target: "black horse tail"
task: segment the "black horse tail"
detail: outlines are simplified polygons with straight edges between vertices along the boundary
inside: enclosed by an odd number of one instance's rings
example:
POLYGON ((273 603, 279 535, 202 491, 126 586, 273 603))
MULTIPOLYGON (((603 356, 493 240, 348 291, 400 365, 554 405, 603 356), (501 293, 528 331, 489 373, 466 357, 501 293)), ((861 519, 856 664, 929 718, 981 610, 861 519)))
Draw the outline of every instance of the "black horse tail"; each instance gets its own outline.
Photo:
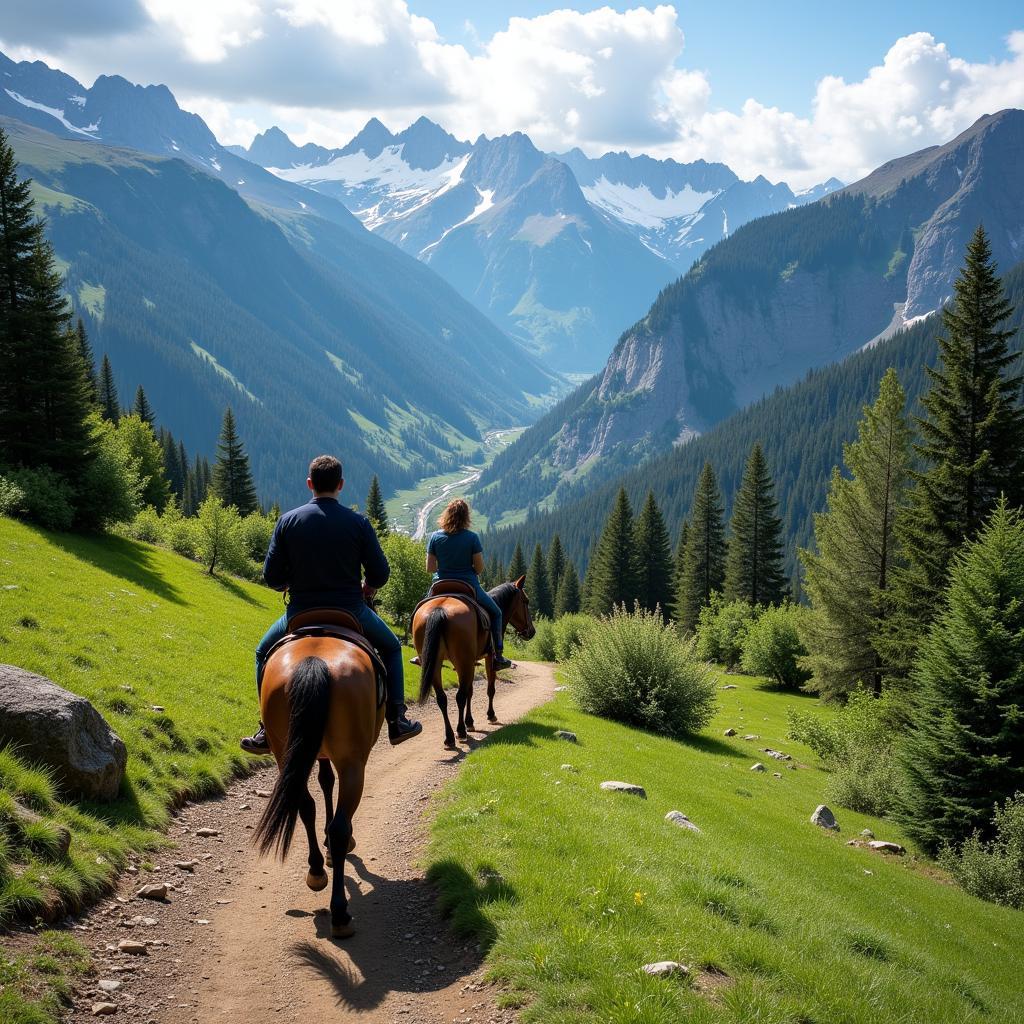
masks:
POLYGON ((331 676, 327 663, 319 657, 307 657, 299 663, 286 689, 290 705, 288 741, 279 776, 264 812, 254 832, 253 841, 263 856, 275 849, 282 860, 287 856, 293 836, 300 804, 308 792, 307 786, 310 773, 321 747, 328 717, 331 676))
POLYGON ((440 645, 448 618, 447 614, 441 605, 429 612, 426 620, 421 661, 421 676, 419 698, 421 703, 425 700, 434 684, 435 678, 440 671, 440 645))

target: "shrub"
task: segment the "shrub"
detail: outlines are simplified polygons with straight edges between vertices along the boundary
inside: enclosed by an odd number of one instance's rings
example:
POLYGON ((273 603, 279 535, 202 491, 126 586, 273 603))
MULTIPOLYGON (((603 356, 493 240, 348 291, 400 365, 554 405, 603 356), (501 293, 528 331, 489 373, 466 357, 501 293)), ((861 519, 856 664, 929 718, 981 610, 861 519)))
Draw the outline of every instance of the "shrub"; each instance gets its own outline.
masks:
POLYGON ((847 704, 828 718, 795 711, 789 712, 789 734, 792 739, 805 743, 821 758, 824 766, 831 774, 826 786, 826 794, 829 799, 858 812, 885 815, 893 808, 900 783, 900 776, 894 750, 900 716, 895 700, 890 694, 876 699, 868 690, 860 689, 850 694, 847 704))
POLYGON ((382 547, 390 565, 390 575, 387 583, 380 591, 378 596, 382 609, 403 630, 403 638, 407 643, 411 622, 411 618, 416 606, 425 595, 430 585, 432 575, 425 569, 426 545, 400 533, 390 533, 382 538, 382 547))
POLYGON ((0 476, 0 515, 12 517, 17 517, 25 514, 25 493, 15 482, 7 477, 0 476))
POLYGON ((757 617, 757 609, 742 601, 725 602, 716 592, 710 602, 701 609, 695 631, 696 643, 696 653, 703 659, 724 665, 727 670, 732 670, 741 658, 743 638, 749 625, 757 617))
POLYGON ((621 606, 583 632, 581 643, 574 648, 567 662, 566 676, 582 711, 671 736, 683 736, 707 725, 715 711, 715 685, 709 669, 695 655, 692 643, 682 641, 672 625, 664 623, 660 614, 637 608, 631 613, 621 606))
POLYGON ((996 806, 993 819, 994 838, 987 843, 977 831, 958 849, 946 846, 940 854, 940 862, 956 879, 966 891, 982 899, 1019 909, 1024 909, 1024 793, 1018 792, 1001 807, 996 806))
POLYGON ((531 658, 541 661, 552 662, 556 660, 556 647, 555 624, 551 619, 535 619, 534 624, 536 631, 535 635, 528 645, 527 649, 531 658))
POLYGON ((258 563, 261 569, 265 559, 275 525, 274 520, 258 511, 254 511, 242 519, 240 525, 240 537, 247 557, 258 563))
POLYGON ((576 613, 572 614, 568 613, 553 621, 553 638, 554 642, 553 659, 558 662, 565 662, 571 657, 573 650, 582 643, 587 632, 594 627, 596 621, 592 616, 576 613))
POLYGON ((119 434, 112 423, 103 419, 97 413, 90 416, 90 430, 95 449, 95 456, 88 466, 76 495, 77 519, 78 525, 86 529, 104 529, 114 524, 130 522, 142 506, 141 496, 144 484, 138 460, 133 456, 125 436, 119 434))
POLYGON ((47 529, 65 531, 71 527, 75 516, 75 509, 72 499, 72 488, 66 480, 48 467, 41 466, 34 468, 20 468, 9 471, 6 478, 8 486, 21 492, 19 516, 47 529))
POLYGON ((137 540, 153 544, 160 543, 163 539, 163 532, 160 518, 156 510, 152 506, 148 506, 139 512, 128 526, 125 532, 130 537, 137 540))
POLYGON ((245 554, 241 540, 240 518, 235 506, 225 506, 221 500, 210 494, 198 510, 196 531, 197 553, 211 575, 219 567, 230 572, 237 572, 245 569, 245 554))
POLYGON ((799 660, 807 653, 801 641, 798 629, 807 609, 795 605, 786 604, 767 608, 752 622, 748 624, 743 637, 741 663, 744 672, 768 678, 781 687, 798 688, 810 678, 810 673, 800 667, 799 660))

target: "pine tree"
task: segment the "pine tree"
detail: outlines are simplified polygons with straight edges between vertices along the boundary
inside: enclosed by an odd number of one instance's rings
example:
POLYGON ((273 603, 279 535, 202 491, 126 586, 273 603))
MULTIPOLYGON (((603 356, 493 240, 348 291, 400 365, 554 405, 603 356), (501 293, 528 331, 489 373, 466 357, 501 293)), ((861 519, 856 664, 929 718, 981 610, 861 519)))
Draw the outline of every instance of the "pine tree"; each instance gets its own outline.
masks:
POLYGON ((242 517, 256 510, 258 505, 247 454, 237 432, 233 413, 230 406, 225 411, 212 482, 212 492, 226 506, 236 508, 242 517))
POLYGON ((554 617, 558 618, 564 615, 578 613, 581 609, 581 599, 578 574, 575 565, 567 559, 556 592, 554 611, 554 617))
POLYGON ((895 612, 888 629, 886 648, 890 658, 906 667, 910 664, 916 644, 936 612, 938 597, 945 585, 949 564, 958 547, 974 536, 1002 493, 1014 508, 1024 503, 1024 412, 1020 404, 1022 376, 1008 371, 1018 358, 1010 353, 1007 344, 1014 332, 1000 328, 1011 315, 984 230, 980 225, 968 246, 962 273, 954 284, 954 301, 942 313, 945 336, 939 338, 940 367, 927 369, 931 387, 921 400, 927 415, 916 420, 922 440, 914 446, 922 465, 897 526, 909 563, 897 575, 894 586, 895 612))
POLYGON ((857 440, 844 446, 844 463, 852 476, 846 477, 834 468, 827 510, 814 516, 816 552, 801 550, 799 554, 806 571, 805 587, 813 609, 805 622, 806 666, 813 674, 810 685, 827 698, 842 695, 864 682, 880 694, 889 666, 877 649, 888 605, 887 597, 898 555, 894 523, 905 494, 910 464, 910 433, 905 414, 905 395, 895 371, 891 368, 883 378, 875 405, 864 409, 857 440))
POLYGON ((372 479, 366 500, 365 513, 380 538, 389 534, 389 522, 386 507, 382 495, 378 478, 376 473, 372 479))
POLYGON ((88 338, 82 318, 78 317, 75 329, 79 352, 86 376, 86 393, 90 405, 96 406, 99 399, 99 384, 95 364, 95 360, 91 345, 88 338))
POLYGON ((921 644, 919 657, 912 674, 917 703, 899 758, 906 779, 897 812, 907 832, 927 850, 935 853, 944 843, 958 844, 976 829, 989 833, 993 807, 1024 789, 1024 518, 1019 510, 1013 510, 1001 499, 979 536, 955 557, 943 608, 921 644))
POLYGON ((132 409, 133 414, 137 416, 151 427, 155 427, 156 417, 141 384, 138 385, 132 409))
POLYGON ((517 542, 508 570, 507 579, 511 581, 515 581, 527 574, 527 569, 521 547, 517 542))
POLYGON ((113 374, 112 367, 106 352, 103 357, 101 365, 99 389, 99 401, 101 412, 104 418, 116 424, 120 417, 121 412, 119 398, 113 374))
POLYGON ((588 612, 599 615, 609 614, 618 604, 632 607, 638 596, 638 577, 633 525, 633 514, 625 488, 619 490, 614 506, 607 519, 588 569, 587 582, 588 612))
POLYGON ((182 464, 179 447, 170 431, 161 429, 159 439, 161 446, 164 472, 172 492, 180 503, 183 497, 185 473, 185 468, 182 464))
POLYGON ((279 502, 274 501, 271 506, 269 513, 269 518, 275 523, 280 519, 282 512, 279 502))
POLYGON ((637 572, 637 594, 641 607, 652 612, 659 609, 664 620, 668 618, 672 601, 672 583, 673 571, 671 542, 661 511, 655 499, 653 492, 649 491, 644 505, 636 521, 634 532, 637 572))
POLYGON ((774 494, 774 485, 760 444, 756 442, 747 461, 731 519, 726 569, 726 596, 728 600, 741 600, 752 605, 780 604, 786 594, 786 584, 782 569, 782 521, 776 514, 777 504, 774 494))
POLYGON ((553 538, 548 550, 547 563, 547 577, 552 596, 553 603, 557 595, 557 589, 565 568, 566 558, 560 538, 557 534, 553 538))
POLYGON ((532 606, 537 615, 549 618, 553 617, 554 601, 548 579, 546 563, 541 545, 537 543, 527 575, 532 606))
POLYGON ((678 598, 684 567, 686 549, 689 533, 689 520, 684 518, 681 525, 679 537, 673 556, 673 598, 672 613, 676 621, 680 621, 678 598))
POLYGON ((724 523, 724 511, 715 473, 710 463, 705 463, 695 491, 690 516, 686 547, 682 554, 682 565, 675 597, 675 607, 679 625, 686 631, 694 631, 701 608, 710 601, 712 593, 723 590, 725 582, 726 550, 724 523))

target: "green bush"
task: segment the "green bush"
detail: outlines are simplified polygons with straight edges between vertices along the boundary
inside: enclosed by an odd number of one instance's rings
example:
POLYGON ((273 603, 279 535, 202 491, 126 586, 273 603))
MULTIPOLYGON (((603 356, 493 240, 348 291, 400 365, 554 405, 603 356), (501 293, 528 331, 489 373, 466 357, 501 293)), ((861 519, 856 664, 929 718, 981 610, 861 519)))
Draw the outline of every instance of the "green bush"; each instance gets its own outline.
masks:
POLYGON ((996 806, 993 819, 994 838, 987 843, 977 831, 958 850, 947 846, 940 854, 940 862, 956 879, 966 891, 982 899, 1019 909, 1024 909, 1024 793, 1018 792, 1001 807, 996 806))
POLYGON ((72 488, 65 479, 45 465, 34 468, 19 468, 9 471, 6 476, 7 484, 21 492, 19 516, 46 529, 64 531, 70 529, 75 517, 72 488))
POLYGON ((534 624, 536 631, 535 635, 529 643, 527 649, 531 658, 541 661, 552 662, 556 660, 556 646, 555 623, 549 619, 535 619, 534 624))
POLYGON ((683 736, 707 725, 715 710, 716 696, 714 680, 708 667, 695 656, 692 643, 682 641, 672 625, 664 623, 660 614, 637 608, 631 612, 620 606, 584 631, 581 643, 574 648, 566 664, 566 677, 582 711, 670 736, 683 736))
POLYGON ((199 508, 196 521, 197 554, 211 575, 219 568, 234 573, 245 573, 248 569, 241 534, 241 520, 235 506, 225 506, 221 500, 210 494, 199 508))
POLYGON ((143 480, 138 459, 133 455, 126 436, 119 434, 114 425, 94 413, 90 417, 91 435, 96 454, 86 469, 83 480, 75 496, 78 525, 85 529, 102 530, 114 524, 130 522, 142 506, 143 480))
POLYGON ((416 606, 424 596, 430 585, 431 575, 425 568, 426 544, 394 531, 383 537, 381 543, 390 567, 390 574, 387 584, 379 591, 378 598, 381 608, 401 628, 404 640, 408 639, 412 616, 416 606))
POLYGON ((799 688, 810 678, 810 673, 800 666, 799 660, 807 655, 799 634, 800 623, 807 610, 797 605, 784 604, 767 608, 753 621, 748 624, 743 637, 741 663, 744 673, 768 678, 782 688, 799 688))
POLYGON ((183 514, 176 498, 172 495, 160 518, 162 543, 177 553, 189 558, 195 558, 197 554, 196 520, 187 518, 183 514))
POLYGON ((757 618, 758 610, 742 601, 725 602, 719 594, 714 593, 710 602, 701 609, 695 631, 697 655, 702 659, 724 665, 728 671, 734 669, 741 657, 743 640, 748 627, 757 618))
POLYGON ((126 534, 133 539, 153 544, 160 543, 163 539, 163 531, 160 517, 154 507, 148 506, 139 512, 125 530, 126 534))
POLYGON ((0 476, 0 515, 12 517, 18 517, 25 514, 25 493, 14 481, 4 476, 0 476))
POLYGON ((900 712, 892 695, 875 698, 868 690, 860 689, 850 694, 847 704, 828 717, 794 711, 789 712, 789 734, 792 739, 805 743, 820 757, 825 768, 832 773, 825 788, 828 799, 862 813, 885 815, 893 808, 900 783, 900 776, 894 751, 900 717, 900 712))
POLYGON ((272 534, 276 524, 274 519, 264 515, 257 510, 242 518, 240 525, 240 534, 242 543, 248 558, 259 564, 261 570, 266 556, 272 534))
POLYGON ((560 662, 567 662, 575 648, 581 645, 588 631, 595 626, 596 620, 591 616, 579 613, 564 614, 553 622, 553 637, 554 641, 553 660, 560 662))

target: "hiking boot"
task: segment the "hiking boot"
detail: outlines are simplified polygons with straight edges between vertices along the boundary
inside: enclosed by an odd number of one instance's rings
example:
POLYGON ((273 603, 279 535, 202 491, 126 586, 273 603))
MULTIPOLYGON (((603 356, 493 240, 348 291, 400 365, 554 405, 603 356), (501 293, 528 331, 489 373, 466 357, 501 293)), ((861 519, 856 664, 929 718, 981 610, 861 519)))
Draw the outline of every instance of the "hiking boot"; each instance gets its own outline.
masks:
POLYGON ((505 657, 502 653, 494 654, 493 661, 495 671, 512 668, 513 664, 512 661, 505 657))
POLYGON ((240 742, 241 749, 249 754, 258 755, 266 755, 270 753, 270 747, 268 742, 264 725, 261 721, 257 730, 253 736, 243 738, 240 742))
POLYGON ((410 660, 410 664, 417 666, 421 666, 421 660, 419 655, 414 655, 410 660))
POLYGON ((389 706, 387 713, 388 734, 391 745, 397 745, 420 734, 422 730, 422 723, 410 720, 406 715, 406 705, 399 705, 389 706))

